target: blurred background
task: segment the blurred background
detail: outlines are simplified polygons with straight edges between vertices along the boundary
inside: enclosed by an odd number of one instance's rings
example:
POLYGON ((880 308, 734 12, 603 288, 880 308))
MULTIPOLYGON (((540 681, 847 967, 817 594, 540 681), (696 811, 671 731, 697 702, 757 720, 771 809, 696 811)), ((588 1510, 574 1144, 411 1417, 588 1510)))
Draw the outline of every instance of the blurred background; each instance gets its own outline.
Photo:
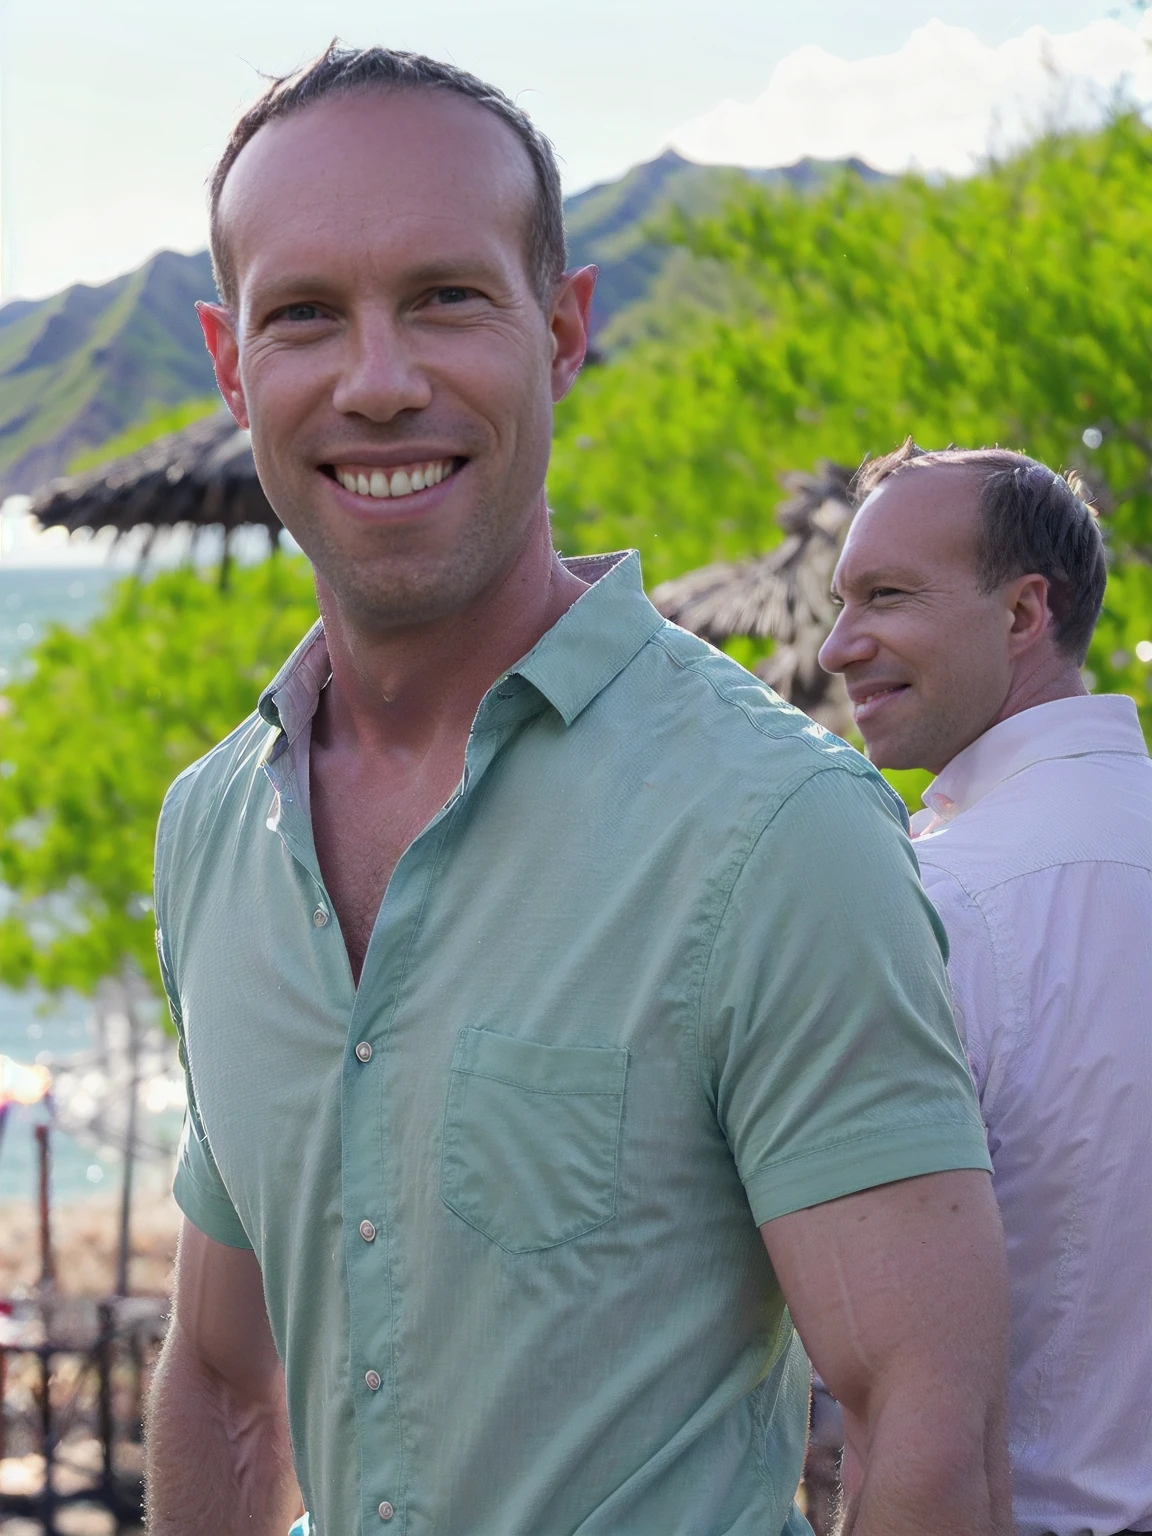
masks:
MULTIPOLYGON (((1109 595, 1085 673, 1091 688, 1131 693, 1152 728, 1152 13, 1126 0, 807 0, 587 0, 579 9, 542 0, 425 0, 422 5, 231 0, 163 8, 137 0, 0 0, 0 1346, 11 1342, 0 1458, 0 1527, 96 1533, 132 1523, 133 1427, 170 1270, 176 1216, 166 1191, 181 1121, 182 1087, 156 974, 150 892, 153 825, 166 784, 250 711, 261 687, 315 615, 308 568, 261 496, 246 440, 220 412, 192 301, 215 296, 206 249, 205 179, 234 118, 272 76, 302 65, 334 38, 431 52, 493 80, 535 116, 561 157, 572 263, 600 266, 590 362, 558 414, 550 491, 558 546, 567 554, 638 546, 653 599, 835 729, 851 734, 842 696, 814 663, 831 618, 826 585, 851 514, 845 490, 854 468, 912 434, 921 446, 1004 444, 1081 475, 1097 505, 1111 555, 1109 595), (43 1503, 47 1412, 74 1464, 61 1488, 103 1477, 104 1503, 43 1503), (44 1352, 68 1320, 44 1301, 91 1306, 74 1328, 80 1366, 44 1352), (98 1432, 103 1399, 116 1406, 119 1472, 98 1432)), ((913 808, 926 780, 892 775, 913 808)))

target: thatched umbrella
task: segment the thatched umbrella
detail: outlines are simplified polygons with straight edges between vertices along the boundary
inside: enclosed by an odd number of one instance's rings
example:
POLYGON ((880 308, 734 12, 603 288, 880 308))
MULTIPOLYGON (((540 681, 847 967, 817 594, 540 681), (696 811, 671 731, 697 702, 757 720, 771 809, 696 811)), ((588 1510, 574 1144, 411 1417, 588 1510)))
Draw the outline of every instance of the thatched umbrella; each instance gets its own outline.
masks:
POLYGON ((258 482, 248 433, 238 428, 229 414, 223 411, 198 421, 182 431, 160 437, 134 454, 77 475, 54 480, 35 494, 30 510, 44 527, 61 526, 69 530, 113 528, 121 535, 143 525, 153 530, 145 554, 157 530, 183 524, 199 528, 218 526, 223 529, 225 548, 222 578, 227 567, 231 535, 241 526, 264 527, 274 549, 282 526, 258 482))
POLYGON ((791 496, 777 507, 776 517, 786 536, 768 555, 738 563, 717 563, 659 585, 652 594, 652 601, 667 618, 717 644, 737 635, 775 640, 774 650, 755 670, 779 694, 831 729, 843 735, 852 726, 849 704, 842 680, 824 673, 817 662, 817 653, 837 617, 830 595, 831 578, 854 510, 847 491, 854 471, 820 460, 816 474, 792 473, 780 477, 791 496))

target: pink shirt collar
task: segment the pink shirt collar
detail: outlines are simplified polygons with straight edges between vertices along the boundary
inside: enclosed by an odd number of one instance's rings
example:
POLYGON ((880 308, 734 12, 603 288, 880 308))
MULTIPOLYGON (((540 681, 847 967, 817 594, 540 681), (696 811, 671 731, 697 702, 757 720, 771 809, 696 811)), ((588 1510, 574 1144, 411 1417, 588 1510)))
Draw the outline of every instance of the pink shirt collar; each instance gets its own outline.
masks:
POLYGON ((926 809, 911 819, 914 837, 949 823, 1007 779, 1040 761, 1106 753, 1147 756, 1148 750, 1143 737, 1135 703, 1128 695, 1106 695, 1066 697, 1026 709, 996 724, 955 756, 923 793, 926 809))

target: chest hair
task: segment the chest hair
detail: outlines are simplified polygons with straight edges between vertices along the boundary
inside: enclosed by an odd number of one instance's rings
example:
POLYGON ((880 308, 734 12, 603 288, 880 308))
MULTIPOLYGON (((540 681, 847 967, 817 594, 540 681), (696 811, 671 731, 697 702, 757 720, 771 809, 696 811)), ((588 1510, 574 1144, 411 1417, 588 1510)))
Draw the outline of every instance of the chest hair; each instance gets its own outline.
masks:
POLYGON ((403 853, 446 802, 459 781, 460 763, 426 760, 418 764, 344 762, 312 754, 311 801, 313 833, 320 870, 341 929, 354 976, 358 982, 368 945, 389 881, 403 853))

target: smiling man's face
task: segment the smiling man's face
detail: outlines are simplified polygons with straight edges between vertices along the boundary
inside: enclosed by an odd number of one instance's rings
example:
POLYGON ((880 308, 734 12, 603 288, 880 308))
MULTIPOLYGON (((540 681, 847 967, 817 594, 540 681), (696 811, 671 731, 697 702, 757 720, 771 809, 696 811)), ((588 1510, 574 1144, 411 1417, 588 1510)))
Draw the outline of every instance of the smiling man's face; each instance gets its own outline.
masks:
POLYGON ((535 187, 531 161, 512 130, 480 106, 445 91, 362 92, 317 103, 262 128, 240 153, 223 188, 219 219, 236 280, 236 313, 215 309, 205 320, 225 397, 239 420, 250 425, 257 467, 268 497, 350 619, 379 631, 434 619, 459 610, 508 572, 536 520, 546 517, 543 487, 550 445, 552 403, 574 373, 557 354, 553 320, 533 290, 526 257, 527 228, 535 187))
POLYGON ((971 470, 938 466, 909 469, 884 481, 864 502, 852 523, 834 577, 834 590, 844 606, 819 658, 825 670, 843 674, 853 706, 853 715, 872 760, 878 767, 940 769, 995 722, 1009 694, 1013 678, 1009 641, 1014 616, 1003 592, 982 592, 978 581, 979 479, 971 470))

